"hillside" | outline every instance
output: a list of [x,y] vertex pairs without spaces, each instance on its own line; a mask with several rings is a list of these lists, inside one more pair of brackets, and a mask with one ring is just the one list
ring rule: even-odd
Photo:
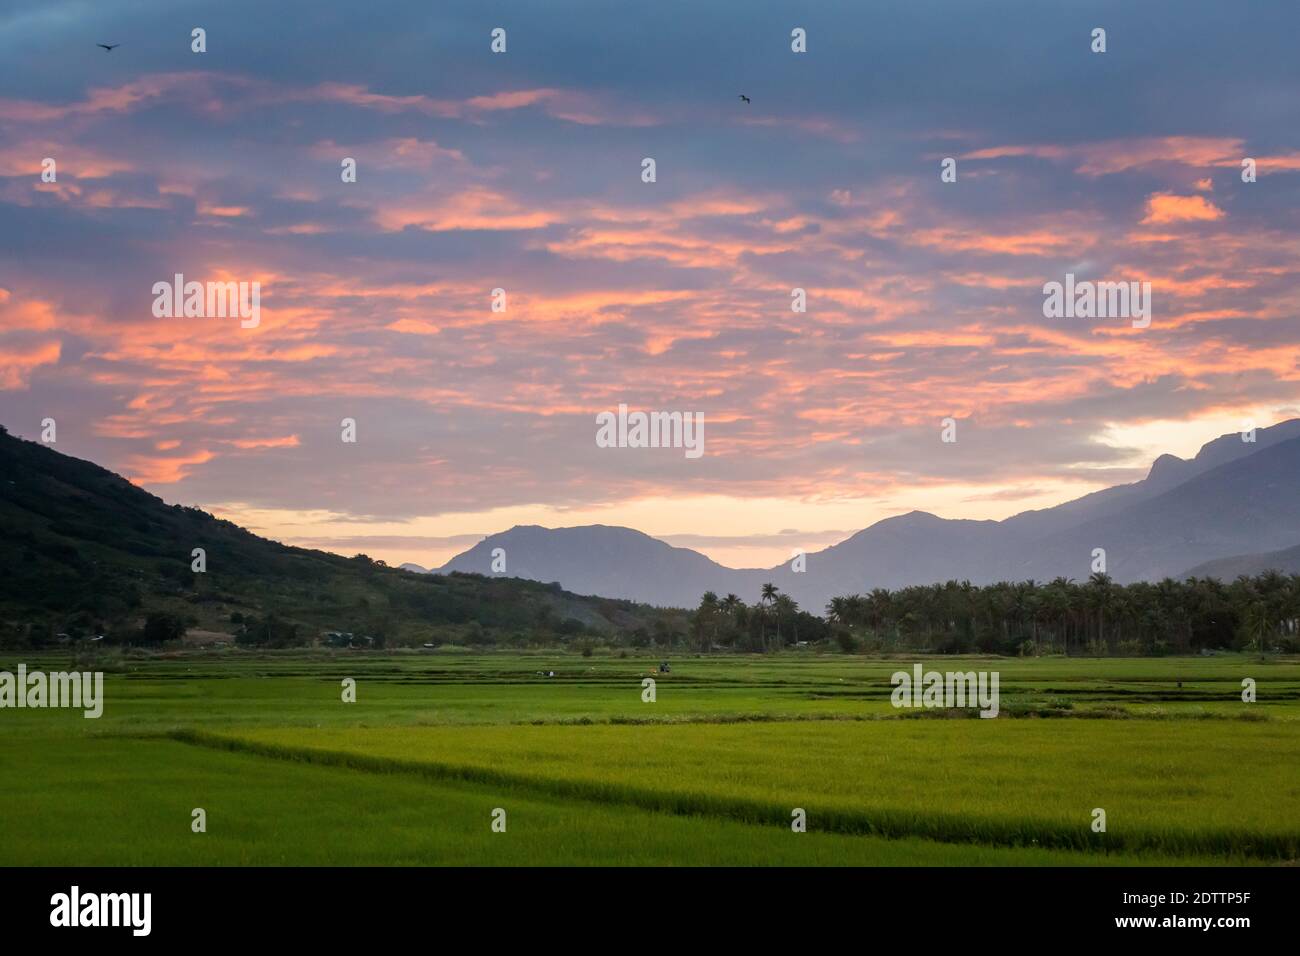
[[1242,576],[1253,576],[1275,571],[1284,574],[1300,574],[1300,545],[1287,549],[1263,553],[1239,555],[1205,562],[1186,571],[1185,577],[1210,577],[1225,581],[1230,581]]
[[[100,632],[121,640],[133,639],[149,615],[169,615],[194,628],[232,633],[251,620],[259,623],[261,639],[270,643],[302,643],[330,630],[364,634],[391,645],[435,641],[512,642],[567,640],[581,635],[658,634],[685,629],[683,616],[617,600],[575,596],[551,584],[467,574],[436,576],[390,568],[363,555],[349,558],[272,542],[195,508],[171,505],[102,468],[0,430],[0,636],[11,640],[66,631],[75,637]],[[206,551],[206,572],[191,571],[191,553],[197,547]]]

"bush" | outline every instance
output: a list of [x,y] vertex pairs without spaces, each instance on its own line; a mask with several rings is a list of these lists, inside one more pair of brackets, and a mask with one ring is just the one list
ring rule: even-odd
[[142,642],[148,644],[158,644],[181,639],[186,631],[186,624],[181,618],[174,614],[162,612],[148,614],[141,637]]

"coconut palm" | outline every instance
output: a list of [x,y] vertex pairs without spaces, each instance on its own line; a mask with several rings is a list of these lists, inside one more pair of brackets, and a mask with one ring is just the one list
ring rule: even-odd
[[[783,618],[795,623],[795,627],[797,628],[797,620],[798,604],[787,595],[782,594],[774,598],[773,605],[776,614],[778,647],[784,646],[781,640],[781,623]],[[797,629],[792,638],[797,643]]]
[[767,651],[766,632],[765,630],[767,613],[770,606],[775,599],[779,589],[773,583],[766,583],[761,586],[760,605],[761,611],[760,616],[762,631],[762,646],[764,651]]

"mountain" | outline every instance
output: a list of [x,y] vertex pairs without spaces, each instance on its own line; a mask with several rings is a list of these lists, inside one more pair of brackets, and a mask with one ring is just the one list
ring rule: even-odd
[[[1012,572],[1034,571],[1034,577],[1053,577],[1079,567],[1080,555],[1088,555],[1094,547],[1106,548],[1109,574],[1122,583],[1173,576],[1198,563],[1250,551],[1279,549],[1293,545],[1300,536],[1300,438],[1268,444],[1253,453],[1204,470],[1167,491],[1123,507],[1039,541],[1022,561],[1011,563]],[[1072,577],[1085,576],[1077,569]]]
[[[684,616],[622,601],[570,594],[555,586],[529,581],[458,574],[445,576],[409,573],[360,556],[352,558],[279,544],[195,508],[170,505],[104,468],[13,436],[0,426],[0,642],[55,631],[72,634],[105,633],[129,640],[151,616],[165,616],[194,628],[237,633],[248,620],[265,625],[259,632],[275,643],[303,643],[329,630],[371,635],[391,644],[473,640],[515,641],[520,635],[569,637],[586,633],[685,631]],[[191,570],[196,547],[204,550],[205,571]]]
[[1181,576],[1201,578],[1210,577],[1229,582],[1241,576],[1256,576],[1270,570],[1286,574],[1300,574],[1300,545],[1288,549],[1259,554],[1238,555],[1206,562],[1189,569]]
[[644,533],[626,528],[596,525],[581,527],[549,529],[538,526],[517,526],[488,538],[436,570],[441,574],[455,572],[493,574],[493,552],[502,548],[505,564],[504,577],[518,577],[542,581],[576,581],[579,593],[613,596],[640,595],[639,600],[663,607],[694,607],[703,591],[711,588],[722,594],[747,587],[752,575],[760,572],[731,570],[692,550],[674,547]]
[[1154,461],[1146,479],[1135,483],[1104,489],[1049,509],[1024,512],[1005,520],[1004,524],[1031,535],[1040,535],[1077,526],[1154,497],[1214,468],[1249,456],[1268,447],[1300,437],[1300,419],[1294,419],[1257,431],[1254,442],[1243,442],[1240,433],[1231,433],[1205,443],[1193,459],[1183,459],[1170,454],[1161,455]]
[[806,572],[794,572],[788,564],[766,569],[729,569],[690,549],[672,547],[633,529],[602,526],[555,529],[520,527],[489,537],[437,570],[490,573],[493,549],[504,549],[507,575],[557,582],[574,592],[627,598],[659,605],[694,606],[705,589],[753,600],[762,584],[771,581],[807,609],[820,613],[832,596],[956,579],[984,585],[1002,580],[1088,578],[1095,548],[1105,549],[1108,574],[1121,583],[1180,575],[1192,565],[1233,555],[1294,545],[1300,534],[1300,419],[1258,430],[1253,443],[1234,432],[1206,443],[1192,460],[1160,455],[1142,481],[1105,489],[1052,508],[1024,512],[1001,521],[950,520],[919,511],[884,519],[829,548],[808,554]]

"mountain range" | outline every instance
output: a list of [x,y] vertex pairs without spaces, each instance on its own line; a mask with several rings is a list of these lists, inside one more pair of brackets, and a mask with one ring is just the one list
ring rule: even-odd
[[1024,512],[1002,520],[953,520],[918,511],[883,519],[833,546],[806,554],[806,571],[796,571],[788,564],[766,569],[730,569],[693,550],[676,547],[633,529],[600,525],[554,529],[521,525],[486,538],[431,573],[458,571],[492,574],[492,552],[503,548],[507,576],[559,583],[566,590],[674,607],[694,607],[705,590],[753,599],[768,581],[809,610],[820,614],[832,596],[962,579],[978,585],[1005,580],[1087,579],[1093,569],[1094,549],[1105,549],[1106,572],[1119,583],[1194,575],[1229,577],[1273,567],[1288,571],[1300,564],[1300,418],[1257,430],[1253,443],[1233,432],[1206,443],[1193,459],[1160,455],[1144,480],[1105,489],[1051,508]]
[[[1300,419],[1259,430],[1252,444],[1233,433],[1209,442],[1191,460],[1161,455],[1141,481],[1100,491],[1052,508],[1025,512],[1000,521],[949,520],[918,511],[881,520],[832,547],[808,553],[804,573],[791,568],[733,569],[630,528],[602,526],[549,529],[523,525],[489,537],[429,574],[416,564],[393,570],[378,562],[285,546],[194,509],[167,504],[100,466],[0,433],[0,623],[85,618],[85,623],[135,619],[150,610],[166,610],[211,628],[237,613],[276,613],[304,629],[391,630],[398,640],[438,639],[477,624],[508,635],[534,628],[595,633],[680,626],[648,608],[694,607],[706,589],[754,601],[769,581],[811,613],[821,613],[832,596],[954,580],[985,584],[1006,580],[1086,579],[1092,570],[1094,548],[1105,548],[1107,572],[1119,583],[1191,576],[1230,579],[1271,569],[1300,572]],[[205,548],[208,571],[192,573],[191,550]],[[504,551],[505,573],[493,573],[493,551]]]

